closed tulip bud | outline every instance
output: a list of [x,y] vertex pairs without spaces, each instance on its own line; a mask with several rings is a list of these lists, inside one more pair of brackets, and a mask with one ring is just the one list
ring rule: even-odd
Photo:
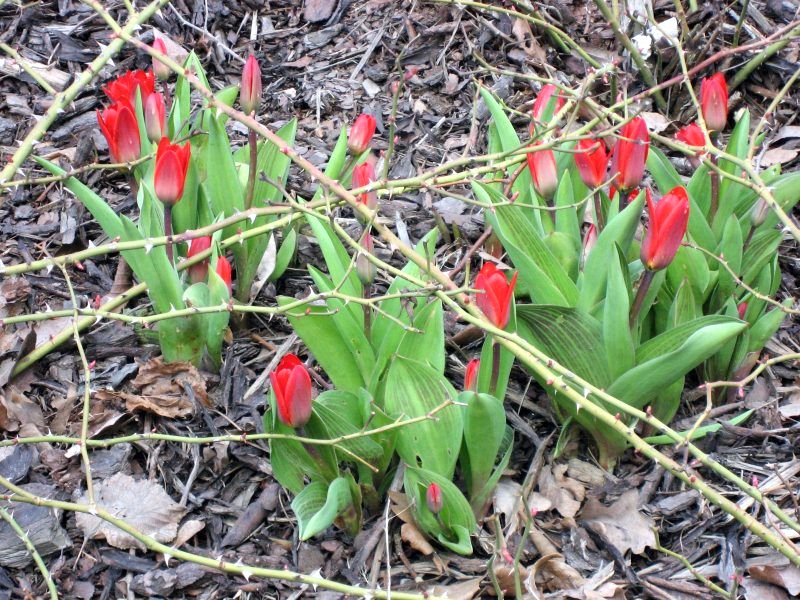
[[583,240],[581,259],[582,264],[585,264],[587,258],[596,244],[598,236],[595,224],[591,224],[587,230]]
[[480,359],[473,359],[468,362],[466,368],[464,382],[464,391],[477,391],[477,380],[480,367]]
[[376,265],[368,259],[368,254],[374,253],[374,248],[372,236],[368,232],[364,234],[361,247],[356,258],[356,271],[360,281],[364,285],[369,285],[373,283],[376,277],[377,272]]
[[182,146],[172,143],[165,137],[160,140],[157,150],[154,177],[154,186],[156,195],[160,201],[166,204],[173,205],[181,199],[183,193],[191,152],[190,144],[188,142]]
[[551,149],[546,149],[527,153],[526,157],[533,182],[536,192],[542,197],[549,200],[555,193],[558,186],[558,179],[556,163],[554,154]]
[[227,287],[230,295],[232,295],[232,268],[230,263],[227,258],[223,256],[219,256],[216,263],[215,272],[223,281]]
[[654,204],[650,190],[646,188],[646,194],[649,216],[650,220],[641,247],[641,260],[647,269],[655,271],[665,268],[671,263],[680,246],[686,232],[689,216],[689,202],[686,190],[681,186],[677,186],[661,198],[658,202]]
[[649,149],[649,133],[645,121],[640,117],[635,117],[623,126],[619,132],[619,138],[614,147],[611,165],[611,173],[616,187],[626,191],[638,186],[643,177]]
[[746,312],[748,307],[748,303],[746,302],[742,302],[737,305],[737,309],[738,315],[740,320],[745,320]]
[[534,132],[534,125],[542,125],[548,108],[551,107],[549,114],[551,117],[560,111],[565,101],[560,95],[559,89],[553,84],[547,84],[542,87],[533,105],[532,112],[533,123],[531,125],[531,132]]
[[[197,283],[205,281],[208,273],[209,259],[206,258],[201,261],[192,265],[188,268],[189,276],[192,283]],[[192,239],[186,257],[190,259],[211,247],[211,236],[204,236],[198,238]]]
[[[170,68],[155,57],[152,58],[152,69],[156,77],[160,80],[165,81],[169,79],[172,72]],[[155,38],[152,45],[153,49],[164,55],[168,55],[168,54],[165,42],[160,38]]]
[[371,115],[364,113],[357,117],[349,133],[348,140],[348,148],[352,154],[359,155],[368,149],[372,138],[376,129],[376,119]]
[[701,108],[704,120],[709,131],[715,132],[723,130],[727,124],[728,106],[728,94],[727,85],[723,73],[717,73],[703,80],[701,84]]
[[149,95],[155,92],[155,77],[153,71],[134,70],[127,72],[123,75],[105,85],[103,89],[107,96],[114,102],[128,102],[132,107],[136,107],[137,89],[140,91],[143,105]]
[[760,198],[753,208],[751,214],[751,220],[753,227],[758,227],[764,223],[770,211],[769,205],[765,202],[763,198]]
[[606,179],[606,172],[608,164],[608,155],[604,144],[601,140],[581,139],[577,144],[574,159],[582,180],[587,187],[592,188],[599,188]]
[[693,168],[697,168],[700,163],[700,158],[706,153],[699,150],[705,146],[706,140],[702,130],[699,125],[694,123],[680,129],[675,136],[676,140],[693,147],[697,148],[693,154],[689,156],[689,160]]
[[428,509],[435,515],[439,514],[443,507],[442,491],[439,485],[435,483],[431,483],[428,487],[426,493],[426,501]]
[[286,354],[275,369],[269,376],[276,399],[278,418],[287,426],[293,428],[303,427],[308,421],[312,412],[312,388],[309,373],[298,357],[292,354]]
[[98,123],[108,143],[110,152],[115,162],[120,163],[132,162],[140,157],[141,145],[137,120],[131,104],[126,100],[114,103],[101,112],[96,111]]
[[163,94],[156,92],[148,96],[144,108],[144,117],[148,139],[153,143],[159,142],[166,134],[166,109]]
[[474,287],[484,293],[477,294],[476,301],[479,308],[494,326],[500,329],[504,329],[509,320],[511,304],[513,300],[513,293],[518,275],[515,271],[510,283],[503,272],[497,269],[494,263],[486,262],[475,279]]
[[260,106],[262,91],[262,84],[260,68],[258,63],[253,54],[250,54],[246,62],[242,72],[239,100],[242,111],[246,114],[257,112]]
[[[366,161],[354,167],[352,177],[352,184],[354,189],[360,188],[366,186],[375,181],[375,174],[374,167],[371,161]],[[360,193],[357,197],[358,202],[365,205],[373,211],[377,206],[377,192],[373,191],[364,192]]]

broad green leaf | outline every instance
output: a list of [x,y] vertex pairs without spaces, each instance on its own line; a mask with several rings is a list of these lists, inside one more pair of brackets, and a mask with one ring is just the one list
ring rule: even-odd
[[340,477],[334,480],[327,486],[321,482],[314,482],[305,487],[303,491],[295,497],[291,504],[292,509],[298,519],[299,535],[300,540],[307,540],[330,527],[341,513],[350,506],[353,502],[349,484],[346,478]]
[[[739,273],[741,268],[743,243],[741,226],[736,216],[731,214],[721,236],[721,240],[716,253],[735,273]],[[720,263],[717,267],[719,273],[717,282],[716,301],[714,308],[720,307],[733,292],[737,284],[733,275]]]
[[[223,339],[229,323],[230,313],[226,311],[206,315],[207,331],[206,347],[210,360],[218,369],[221,364],[221,352]],[[209,268],[208,277],[209,299],[210,305],[215,306],[228,302],[230,297],[227,285],[215,271]],[[213,256],[211,265],[216,263],[216,258]]]
[[607,288],[603,314],[602,333],[605,352],[608,362],[611,378],[615,379],[634,365],[635,353],[634,344],[629,325],[630,303],[629,287],[622,269],[628,270],[621,252],[617,252],[617,256],[612,255],[608,275]]
[[278,250],[273,271],[268,278],[269,281],[275,281],[283,275],[294,257],[297,248],[298,240],[297,233],[294,228],[288,228],[285,232],[282,242]]
[[686,322],[691,322],[700,316],[700,309],[695,298],[692,287],[687,278],[684,278],[678,288],[669,311],[669,326],[671,328]]
[[740,274],[740,278],[745,285],[750,285],[757,280],[761,273],[775,257],[777,253],[778,247],[783,237],[780,231],[774,230],[768,230],[755,235],[743,256]]
[[706,257],[700,250],[687,246],[680,246],[672,262],[666,269],[667,281],[671,289],[677,290],[685,279],[690,283],[695,297],[701,305],[705,299],[711,277]]
[[[204,124],[208,131],[208,143],[205,153],[205,169],[207,174],[206,185],[210,202],[216,214],[222,214],[226,217],[232,216],[238,211],[244,210],[244,202],[243,191],[238,182],[238,175],[231,151],[231,144],[223,126],[213,115],[211,110],[207,110],[204,114]],[[225,228],[224,238],[235,235],[239,225],[233,224]]]
[[470,497],[474,497],[485,485],[494,470],[495,464],[506,430],[506,417],[502,401],[492,396],[469,391],[464,391],[458,397],[458,401],[463,404],[464,442],[469,468],[465,473]]
[[[358,404],[359,400],[357,396],[349,392],[330,390],[322,393],[314,400],[313,409],[319,420],[324,426],[326,434],[323,438],[330,439],[355,434],[362,430],[362,422]],[[368,437],[363,436],[342,442],[340,446],[371,462],[381,457],[383,450],[380,445]],[[351,461],[354,460],[345,454],[338,454],[338,460]],[[320,439],[319,435],[314,432],[308,431],[315,437]]]
[[[480,358],[481,364],[478,375],[477,384],[477,391],[483,393],[490,393],[494,356],[494,337],[486,336],[482,348]],[[505,399],[509,379],[515,356],[508,350],[500,344],[500,364],[497,381],[497,386],[493,393],[496,398]],[[506,328],[507,331],[517,331],[516,305],[512,302],[509,321]]]
[[430,302],[417,310],[413,323],[414,328],[422,330],[422,334],[411,331],[406,331],[397,350],[397,354],[404,357],[423,361],[430,365],[436,372],[443,373],[445,366],[445,346],[442,302],[437,299]]
[[657,357],[674,351],[683,345],[692,335],[708,326],[737,323],[736,319],[720,315],[706,315],[689,322],[683,323],[672,328],[649,340],[637,348],[636,355],[636,364],[640,365]]
[[[800,200],[800,172],[794,172],[782,175],[771,183],[771,189],[774,199],[786,214],[791,214],[794,207]],[[773,228],[778,224],[779,219],[775,212],[770,210],[763,224],[759,227],[759,231]]]
[[648,152],[647,167],[654,180],[661,195],[665,195],[675,187],[684,185],[683,181],[667,157],[658,148],[651,144]]
[[[778,331],[786,316],[785,312],[777,308],[767,312],[759,318],[751,328],[748,349],[749,352],[759,352],[773,335]],[[789,298],[783,304],[784,307],[791,307],[793,303],[793,299]]]
[[[748,188],[721,175],[719,185],[719,207],[712,224],[712,229],[719,236],[729,216],[737,204],[740,194],[746,192]],[[726,152],[741,159],[746,158],[749,148],[749,135],[750,115],[749,110],[744,110],[740,118],[735,125],[728,141]],[[724,159],[720,159],[718,164],[721,171],[731,175],[738,176],[742,170],[734,163]]]
[[[555,198],[555,207],[561,209],[556,212],[556,231],[567,236],[569,240],[573,243],[576,255],[580,252],[582,244],[580,229],[576,207],[571,206],[575,204],[576,200],[573,196],[573,188],[572,179],[568,170],[564,170],[560,180]],[[571,155],[566,155],[571,162],[572,160]]]

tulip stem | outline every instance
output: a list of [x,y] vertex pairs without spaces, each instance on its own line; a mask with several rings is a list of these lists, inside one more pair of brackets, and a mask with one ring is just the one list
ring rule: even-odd
[[[719,174],[716,169],[717,167],[717,158],[716,154],[711,154],[710,161],[711,159],[712,167],[710,174],[711,193],[709,215],[708,221],[710,225],[713,225],[713,221],[718,209],[719,203],[719,186],[720,188]],[[715,145],[713,139],[711,143]]]
[[167,238],[166,251],[170,264],[174,264],[173,257],[172,221],[172,204],[164,204],[164,225],[165,235]]
[[595,217],[598,235],[602,231],[605,226],[605,219],[602,210],[602,199],[600,193],[600,189],[594,191],[594,199]]
[[245,211],[251,208],[254,195],[254,189],[256,177],[258,149],[257,146],[257,137],[256,133],[253,129],[249,129],[248,132],[249,158],[249,169],[247,187],[247,191],[245,203]]
[[627,207],[629,198],[629,192],[618,188],[619,200],[619,210],[620,212]]
[[495,340],[492,345],[492,367],[489,391],[490,395],[494,396],[496,395],[499,377],[501,352],[500,344]]
[[631,331],[635,326],[645,298],[653,280],[656,271],[646,269],[639,285],[630,314],[629,325]]
[[[368,301],[363,304],[364,324],[364,331],[366,339],[369,341],[371,336],[371,305]],[[371,297],[371,284],[368,283],[363,285],[363,296],[365,300],[369,301]]]

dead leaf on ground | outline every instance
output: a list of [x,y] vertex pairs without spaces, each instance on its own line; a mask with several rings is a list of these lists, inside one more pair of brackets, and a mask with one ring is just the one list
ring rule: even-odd
[[585,580],[575,568],[568,565],[555,546],[539,528],[535,526],[530,530],[530,538],[537,550],[542,556],[531,569],[531,577],[537,578],[535,582],[531,580],[526,584],[529,589],[535,590],[539,583],[547,590],[559,590],[576,588],[584,584]]
[[760,162],[762,167],[767,167],[788,162],[796,158],[800,150],[796,149],[780,148],[773,148],[765,152]]
[[387,493],[391,501],[390,509],[399,519],[405,523],[414,523],[413,512],[407,495],[401,492],[391,490]]
[[427,593],[434,596],[454,600],[472,600],[480,590],[482,577],[477,577],[446,586],[438,585],[427,590]]
[[205,528],[205,522],[197,519],[191,519],[182,524],[173,543],[174,547],[179,548],[182,546],[198,533]]
[[659,113],[655,112],[642,112],[640,115],[646,123],[648,130],[652,133],[660,133],[666,129],[670,125],[671,121]]
[[538,480],[538,485],[540,493],[551,502],[554,507],[563,517],[570,518],[576,515],[580,508],[585,496],[585,487],[579,482],[566,476],[567,465],[547,465],[543,467]]
[[18,432],[23,436],[38,435],[45,430],[43,413],[39,404],[23,394],[13,386],[9,386],[0,393],[0,429],[9,432]]
[[434,549],[423,533],[419,530],[415,524],[411,523],[404,523],[401,527],[401,539],[408,544],[415,550],[426,556],[428,556],[434,553]]
[[[187,510],[173,501],[159,484],[145,480],[136,480],[129,475],[119,473],[94,486],[94,496],[97,506],[105,510],[113,516],[123,520],[138,531],[163,543],[170,543],[177,537],[178,523]],[[76,513],[76,522],[87,537],[95,539],[105,538],[110,545],[123,550],[132,549],[146,550],[145,546],[132,536],[96,516],[86,513]],[[84,505],[90,501],[85,493],[79,501]]]
[[760,581],[770,583],[782,587],[793,597],[800,595],[800,568],[787,564],[782,566],[762,565],[756,565],[748,567],[748,572],[751,577]]
[[743,586],[745,593],[745,600],[790,600],[790,597],[783,588],[748,577],[744,579]]
[[536,39],[532,31],[529,23],[521,18],[516,18],[512,27],[512,32],[527,56],[539,64],[545,64],[547,60],[546,53]]
[[630,549],[635,554],[642,554],[647,547],[655,547],[654,523],[652,519],[643,515],[638,508],[638,493],[634,488],[627,491],[615,502],[610,506],[605,506],[593,497],[589,499],[581,514],[581,522],[586,526],[590,526],[600,533],[623,554]]

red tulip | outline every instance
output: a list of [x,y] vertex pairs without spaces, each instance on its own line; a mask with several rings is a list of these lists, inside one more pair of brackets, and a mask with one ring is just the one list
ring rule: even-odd
[[[188,269],[190,280],[194,283],[202,282],[206,279],[210,260],[206,258],[200,262],[191,265]],[[192,239],[186,257],[190,259],[211,247],[211,236],[205,236]]]
[[228,259],[223,256],[219,256],[217,260],[215,271],[218,276],[224,281],[227,286],[230,295],[232,295],[232,268]]
[[348,138],[348,149],[355,155],[359,155],[368,149],[372,138],[376,129],[376,119],[371,115],[364,113],[357,117],[351,128]]
[[270,373],[270,381],[275,394],[279,418],[286,425],[293,428],[301,427],[307,423],[311,415],[312,409],[312,390],[310,376],[305,367],[298,357],[292,354],[287,354],[279,363],[276,369]]
[[144,117],[148,138],[152,143],[156,143],[166,135],[166,109],[163,94],[156,92],[149,95],[144,106]]
[[704,120],[709,131],[720,131],[724,129],[727,123],[728,105],[728,94],[727,85],[723,73],[717,73],[703,80],[701,84],[701,107]]
[[587,187],[592,188],[598,188],[605,180],[606,172],[608,164],[608,155],[604,144],[601,140],[581,139],[576,146],[576,151],[574,158],[582,180]]
[[371,254],[375,251],[372,237],[369,232],[365,232],[361,244],[362,250],[359,251],[356,258],[356,272],[362,284],[366,286],[372,284],[376,278],[377,270],[376,265],[368,259],[367,254]]
[[138,125],[134,111],[129,102],[125,100],[113,104],[101,112],[96,110],[98,123],[108,143],[110,152],[115,162],[120,163],[132,162],[140,157],[141,145]]
[[616,187],[626,191],[638,186],[642,180],[649,149],[649,134],[645,121],[640,117],[635,117],[624,125],[619,132],[619,138],[615,144],[612,156],[611,173]]
[[[705,146],[706,140],[702,130],[695,122],[682,128],[675,134],[675,139],[689,146],[700,148]],[[696,150],[694,154],[689,156],[689,160],[695,169],[700,164],[700,157],[704,152],[699,155]]]
[[156,195],[161,202],[172,205],[178,202],[182,196],[191,153],[191,148],[188,142],[182,146],[172,143],[165,137],[160,140],[157,150],[154,177],[154,186]]
[[526,156],[535,189],[539,195],[546,199],[552,198],[558,186],[558,179],[556,163],[554,154],[551,149],[545,149],[527,153]]
[[655,271],[665,268],[672,262],[686,232],[689,216],[689,202],[687,193],[684,187],[678,185],[661,198],[658,202],[654,204],[650,190],[646,188],[646,196],[650,221],[641,246],[641,260],[647,269]]
[[532,110],[532,116],[534,123],[541,124],[542,120],[547,109],[551,105],[551,101],[555,94],[555,102],[552,109],[551,116],[556,114],[563,107],[565,100],[560,95],[559,89],[553,84],[547,84],[543,86],[534,102]]
[[483,265],[475,280],[474,287],[484,292],[477,295],[476,300],[478,306],[495,327],[502,329],[507,325],[510,314],[510,308],[513,301],[513,292],[518,275],[515,271],[510,284],[503,272],[497,269],[494,263],[488,262]]
[[[160,80],[165,81],[169,79],[172,72],[170,68],[159,60],[154,57],[152,60],[152,70],[157,78]],[[165,42],[160,38],[155,38],[152,45],[152,48],[163,54],[168,56],[168,53]]]
[[737,309],[738,315],[740,320],[745,320],[745,317],[748,306],[748,302],[742,302],[737,305]]
[[125,101],[130,102],[130,106],[136,106],[136,90],[140,88],[143,106],[148,96],[155,92],[155,79],[153,71],[134,70],[136,71],[129,71],[115,80],[108,83],[103,89],[107,96],[114,102]]
[[239,99],[243,112],[248,115],[257,111],[261,103],[262,85],[260,68],[258,62],[252,54],[250,54],[242,71],[241,84]]
[[468,391],[477,391],[477,379],[480,367],[480,359],[473,359],[468,362],[466,367],[463,390]]
[[435,483],[431,483],[428,487],[426,493],[426,502],[429,510],[436,515],[443,509],[443,501],[441,489],[439,485]]
[[[366,186],[375,181],[375,176],[374,167],[371,161],[366,161],[356,166],[353,170],[352,179],[353,188],[356,189]],[[358,202],[365,205],[373,211],[377,206],[377,193],[374,191],[360,193],[357,198]]]

